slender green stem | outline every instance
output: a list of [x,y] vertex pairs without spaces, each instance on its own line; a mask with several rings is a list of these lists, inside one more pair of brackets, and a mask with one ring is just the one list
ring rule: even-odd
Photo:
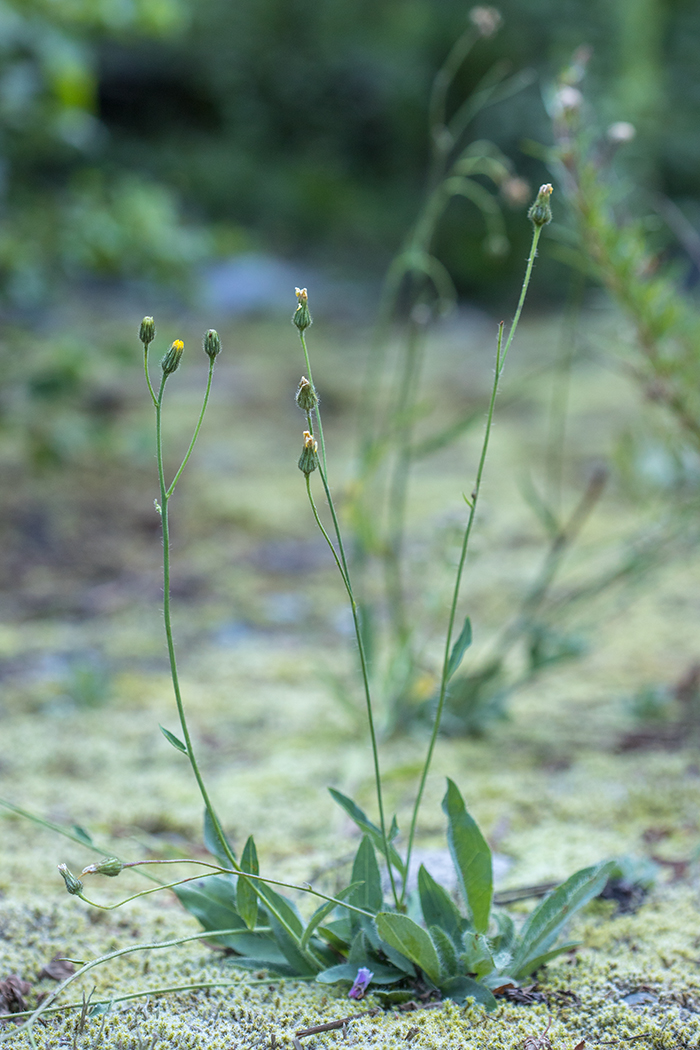
[[[447,690],[449,664],[458,603],[464,567],[476,512],[482,479],[489,443],[498,388],[507,355],[520,319],[533,268],[542,227],[534,225],[531,248],[518,305],[506,341],[503,346],[503,321],[499,327],[495,369],[485,429],[475,482],[469,503],[470,510],[463,538],[453,592],[446,635],[438,700],[433,727],[413,809],[406,855],[406,872],[408,876],[418,816],[441,722]],[[405,899],[405,881],[402,901]]]
[[213,373],[215,358],[210,357],[207,385],[200,414],[188,449],[180,466],[167,492],[168,499],[172,494],[191,455],[198,437],[207,407],[212,384]]
[[170,543],[168,509],[169,495],[166,485],[164,473],[162,431],[162,408],[166,377],[164,373],[156,401],[156,431],[157,457],[160,492],[160,509],[163,539],[163,578],[164,596],[163,613],[172,682],[180,724],[189,761],[204,803],[213,823],[222,847],[233,867],[238,869],[237,861],[228,843],[222,826],[210,799],[199,768],[188,725],[181,693],[172,628],[170,585]]
[[[186,752],[203,801],[223,851],[235,872],[242,874],[240,866],[229,843],[220,820],[210,798],[200,771],[189,730],[180,687],[172,627],[170,585],[170,548],[168,507],[171,491],[166,488],[163,457],[162,418],[163,398],[167,376],[164,372],[155,404],[157,458],[160,493],[160,510],[163,540],[163,614],[173,689]],[[263,885],[255,889],[268,910],[274,915],[291,938],[298,943],[299,939],[275,904],[266,893]],[[312,951],[299,948],[311,964],[317,966],[318,960]],[[192,447],[192,443],[185,459],[189,457]],[[195,437],[201,423],[201,414]],[[207,388],[207,399],[210,384]],[[211,382],[211,366],[209,376]]]
[[[326,451],[320,411],[317,403],[314,409],[314,415],[317,423],[319,444],[321,449],[321,456],[324,476],[327,472]],[[300,329],[299,333],[305,359],[305,362],[308,374],[308,379],[313,389],[315,390],[309,355],[304,335],[304,331]]]
[[366,710],[372,750],[376,790],[383,849],[395,904],[399,906],[399,897],[390,857],[389,842],[387,835],[377,737],[375,728],[368,666],[357,606],[344,554],[339,526],[333,507],[330,493],[321,467],[321,474],[329,505],[332,509],[334,523],[341,553],[340,558],[320,518],[310,487],[310,477],[306,475],[306,489],[314,518],[333,555],[348,595],[359,656],[366,706]]
[[[217,875],[241,875],[240,868],[230,869],[208,862],[187,858],[177,858],[173,859],[151,860],[131,862],[124,867],[134,867],[142,865],[182,864],[186,863],[210,869],[207,873],[188,877],[141,891],[115,904],[103,905],[90,900],[82,894],[78,894],[85,902],[102,910],[114,910],[131,901],[161,890],[173,888],[195,880]],[[371,916],[372,913],[314,889],[308,884],[294,884],[246,872],[245,877],[251,880],[288,889],[304,892],[361,914]]]
[[339,557],[334,545],[321,520],[310,488],[310,475],[306,475],[306,488],[313,515],[317,525],[323,536],[333,556],[349,597],[352,602],[353,600],[351,586],[342,563]]
[[[367,661],[357,605],[354,595],[339,522],[327,479],[325,447],[320,410],[317,403],[314,409],[322,455],[319,470],[332,519],[338,546],[337,552],[321,521],[311,491],[308,474],[306,480],[307,492],[314,517],[332,552],[348,594],[359,655],[373,758],[375,781],[383,849],[395,904],[399,906],[399,897],[391,862],[384,807],[380,765]],[[299,331],[308,373],[308,379],[314,389],[310,360],[303,332]],[[314,433],[311,414],[307,412],[307,422],[310,433]]]
[[149,344],[144,344],[144,367],[146,382],[154,405],[157,409],[157,398],[151,382],[148,365],[148,358]]
[[32,1013],[23,1024],[0,1035],[0,1043],[24,1030],[28,1033],[30,1028],[44,1013],[48,1012],[51,1005],[59,995],[74,982],[98,965],[137,951],[149,951],[173,947],[196,940],[208,939],[240,933],[240,928],[227,928],[211,931],[202,931],[195,934],[159,942],[152,942],[124,947],[103,955],[84,964],[73,974],[66,978],[54,991],[50,993]]
[[[105,850],[94,844],[90,844],[83,838],[63,826],[44,819],[5,800],[0,797],[0,805],[12,812],[27,819],[36,824],[58,833],[68,839],[105,857],[112,857],[114,852]],[[145,872],[140,872],[145,877],[160,884],[159,880],[154,876]]]
[[[105,1006],[109,1008],[113,1004],[131,1001],[152,996],[216,988],[224,988],[240,986],[270,985],[270,977],[248,980],[240,977],[235,980],[211,981],[204,981],[182,985],[163,986],[112,997],[108,999],[90,1000],[90,1008]],[[43,1013],[46,1015],[83,1008],[85,1001],[81,1001],[47,1008]],[[23,1018],[32,1016],[33,1011],[29,1010],[16,1013],[0,1014],[0,1021],[7,1020],[17,1021]],[[309,981],[314,978],[298,977],[296,978],[285,978],[285,980]],[[235,966],[235,961],[228,964]],[[14,1028],[13,1033],[18,1031]]]

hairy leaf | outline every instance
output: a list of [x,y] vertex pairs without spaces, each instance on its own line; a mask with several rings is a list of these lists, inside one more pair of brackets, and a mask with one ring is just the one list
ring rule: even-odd
[[439,926],[431,925],[428,932],[435,947],[440,961],[441,975],[442,980],[459,975],[459,965],[453,942],[447,933]]

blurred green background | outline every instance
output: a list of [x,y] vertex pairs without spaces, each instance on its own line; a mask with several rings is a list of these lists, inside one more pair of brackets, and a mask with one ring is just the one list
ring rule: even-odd
[[[426,181],[428,99],[434,74],[469,21],[470,6],[459,0],[235,0],[1,0],[0,13],[0,289],[5,302],[33,311],[67,281],[89,276],[178,282],[184,288],[195,265],[213,257],[253,250],[310,258],[346,273],[380,275],[414,217]],[[458,77],[447,103],[454,109],[492,71],[526,72],[521,90],[476,117],[471,137],[493,140],[534,188],[549,175],[528,144],[552,139],[545,104],[550,84],[578,46],[593,47],[586,86],[600,121],[631,120],[639,134],[625,156],[639,184],[675,199],[693,220],[700,190],[700,7],[691,0],[503,0],[501,29],[479,41]],[[512,248],[506,256],[485,253],[483,223],[472,203],[455,201],[439,233],[437,249],[464,295],[494,302],[519,274],[528,236],[520,211],[503,202]],[[566,279],[554,268],[548,281],[549,292],[560,293]]]

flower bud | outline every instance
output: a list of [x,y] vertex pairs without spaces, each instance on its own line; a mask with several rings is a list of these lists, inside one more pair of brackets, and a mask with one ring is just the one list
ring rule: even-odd
[[74,895],[81,894],[84,888],[82,882],[74,876],[65,864],[59,864],[58,869],[64,880],[66,887],[68,893]]
[[313,386],[306,377],[302,376],[295,399],[299,408],[308,413],[314,409],[318,403],[319,399]]
[[308,477],[318,466],[318,457],[317,452],[318,444],[309,431],[303,431],[304,445],[298,464],[299,469]]
[[204,337],[203,344],[204,351],[212,361],[217,357],[221,350],[221,342],[218,333],[213,329],[207,331]]
[[295,290],[298,303],[297,307],[292,319],[293,324],[302,332],[312,324],[312,320],[308,306],[308,294],[306,288],[301,289],[297,288]]
[[92,864],[84,868],[80,875],[96,874],[111,877],[117,877],[125,866],[117,857],[112,856],[106,858],[98,863]]
[[553,191],[552,184],[545,184],[540,187],[537,197],[535,201],[529,210],[528,217],[532,222],[535,227],[540,228],[552,221],[552,217],[551,208],[549,203],[549,199]]
[[153,317],[146,316],[142,320],[139,331],[139,338],[146,348],[154,339],[156,334],[155,324]]
[[164,375],[168,376],[172,374],[178,369],[184,350],[184,344],[182,340],[175,340],[167,351],[162,360],[161,365]]

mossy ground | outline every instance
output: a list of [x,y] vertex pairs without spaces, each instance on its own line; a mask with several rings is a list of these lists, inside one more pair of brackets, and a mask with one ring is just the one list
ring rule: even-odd
[[[700,940],[698,871],[700,768],[697,746],[620,751],[622,736],[635,727],[628,700],[643,685],[676,682],[697,657],[699,559],[686,538],[649,575],[562,613],[562,624],[587,634],[591,647],[582,659],[553,669],[510,698],[508,720],[492,725],[485,739],[443,739],[439,743],[422,813],[420,847],[444,848],[441,800],[445,776],[453,776],[494,847],[511,861],[503,886],[548,880],[612,855],[656,856],[660,879],[635,915],[616,915],[611,903],[597,903],[573,925],[583,949],[549,968],[540,981],[547,1003],[505,1004],[489,1017],[451,1004],[412,1014],[378,1014],[303,1041],[304,1046],[512,1048],[546,1029],[555,1050],[636,1040],[640,1050],[700,1046]],[[228,333],[202,441],[172,505],[175,606],[184,691],[205,775],[235,843],[254,831],[264,873],[335,890],[357,845],[356,833],[325,792],[334,785],[373,810],[371,766],[340,587],[305,503],[303,480],[296,469],[303,419],[291,400],[302,367],[293,329],[260,324]],[[49,536],[41,550],[5,516],[5,555],[20,573],[22,588],[4,596],[0,646],[4,686],[0,718],[1,795],[55,822],[80,825],[123,858],[201,856],[201,808],[185,759],[163,741],[158,722],[177,731],[159,623],[159,551],[146,400],[137,384],[139,356],[134,346],[134,372],[120,377],[126,405],[114,429],[114,456],[27,479],[7,496],[11,511],[27,501],[44,513]],[[295,1031],[376,1006],[372,995],[357,1007],[341,991],[242,973],[205,943],[192,942],[175,949],[133,953],[97,968],[67,996],[75,1003],[83,990],[99,1000],[165,986],[232,980],[233,986],[124,1002],[80,1027],[75,1012],[53,1017],[34,1029],[37,1047],[289,1048]],[[56,984],[37,975],[54,954],[85,960],[117,948],[197,933],[198,925],[168,895],[154,895],[109,913],[93,910],[63,892],[56,863],[78,870],[95,858],[89,850],[0,811],[0,979],[14,972],[34,984],[29,999]],[[543,549],[540,533],[517,488],[527,472],[540,481],[551,378],[543,369],[556,351],[559,323],[545,318],[525,325],[508,368],[463,602],[476,627],[475,661],[532,576]],[[417,469],[409,508],[416,608],[435,618],[447,595],[453,538],[472,479],[479,438],[475,429],[458,446]],[[609,458],[623,431],[652,433],[634,387],[590,360],[574,369],[563,501],[571,506],[592,467]],[[352,479],[353,419],[363,341],[353,331],[328,334],[319,322],[310,333],[337,491]],[[613,560],[631,532],[656,523],[672,497],[669,487],[624,488],[617,473],[566,567],[560,593]],[[437,394],[436,422],[482,395],[492,366],[492,328],[474,321],[443,332],[431,345],[425,394]],[[382,742],[387,804],[405,829],[425,745],[424,731],[417,726]],[[203,364],[192,363],[172,380],[168,440],[184,445]],[[93,882],[91,896],[111,902],[145,885],[135,873]],[[591,312],[583,328],[591,344],[625,337],[614,318]],[[356,712],[333,697],[334,674],[358,697]],[[424,658],[429,672],[439,640],[427,633]],[[5,472],[16,471],[11,443],[5,446]],[[26,1036],[10,1036],[10,1046],[26,1045]]]

